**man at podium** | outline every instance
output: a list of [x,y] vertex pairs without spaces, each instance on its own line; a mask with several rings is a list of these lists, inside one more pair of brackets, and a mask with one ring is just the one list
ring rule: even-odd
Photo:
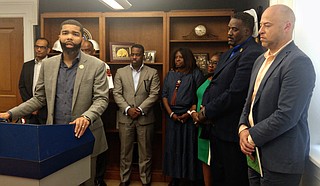
[[4,113],[0,113],[0,117],[9,120],[16,119],[29,114],[47,105],[48,113],[47,124],[75,124],[74,134],[76,138],[80,138],[88,128],[93,133],[95,140],[91,163],[91,178],[81,185],[88,186],[94,186],[95,171],[96,163],[96,157],[107,149],[107,143],[103,127],[103,123],[100,117],[107,107],[109,101],[108,94],[109,90],[105,70],[105,63],[93,56],[88,55],[80,51],[81,43],[83,39],[83,28],[82,24],[75,20],[70,19],[61,23],[61,30],[59,35],[59,39],[63,52],[59,55],[50,58],[42,64],[38,81],[35,90],[35,94],[32,98],[16,107]]

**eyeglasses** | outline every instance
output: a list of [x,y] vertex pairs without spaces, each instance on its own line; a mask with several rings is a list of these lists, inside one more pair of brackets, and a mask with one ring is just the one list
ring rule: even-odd
[[135,56],[140,57],[144,54],[140,53],[131,53],[130,56],[134,57]]
[[34,49],[39,49],[43,50],[47,49],[47,46],[42,46],[34,45]]
[[217,65],[218,62],[216,61],[210,60],[206,62],[208,63],[206,64],[211,65]]

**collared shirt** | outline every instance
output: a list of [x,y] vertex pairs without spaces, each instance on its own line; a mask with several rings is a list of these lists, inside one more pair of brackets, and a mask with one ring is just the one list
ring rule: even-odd
[[[258,77],[262,70],[264,71],[262,75],[261,80],[262,80],[265,74],[268,70],[272,64],[277,55],[281,52],[282,49],[286,47],[286,46],[292,42],[292,40],[291,40],[284,45],[277,51],[273,54],[270,53],[270,49],[266,51],[264,55],[265,59],[264,63],[261,66],[257,75]],[[253,91],[251,104],[250,108],[250,112],[248,117],[249,123],[251,127],[254,126],[253,115],[252,111],[253,105],[255,98],[256,93],[259,87],[254,85],[255,87]],[[241,125],[239,129],[239,133],[244,130],[248,128],[247,126],[243,125]],[[251,136],[252,135],[249,135],[248,140],[251,144],[254,144],[253,140]],[[268,63],[266,63],[269,58],[273,58],[271,59],[273,60]]]
[[108,82],[109,89],[113,89],[114,87],[113,80],[110,67],[109,66],[107,63],[105,63],[106,69],[107,78]]
[[142,64],[140,68],[137,70],[134,69],[131,63],[130,66],[132,70],[132,77],[133,77],[135,92],[137,89],[137,88],[140,76],[141,69],[143,68],[144,64]]
[[251,39],[253,39],[253,37],[251,36],[247,38],[245,42],[244,40],[244,42],[240,44],[235,46],[236,47],[233,47],[232,53],[231,53],[229,58],[230,58],[236,53],[241,50],[242,46]]
[[39,60],[35,59],[34,72],[33,77],[33,81],[32,92],[34,96],[34,94],[36,85],[39,77],[40,71],[42,64],[42,63],[46,58],[47,60],[47,56],[41,60],[37,61]]
[[[135,91],[137,91],[137,88],[140,76],[140,73],[144,65],[143,63],[138,70],[135,70],[132,65],[131,63],[130,65],[131,70],[132,68],[132,74],[134,85]],[[125,110],[125,114],[127,115],[127,112],[130,107],[137,107],[134,105],[130,105],[132,106],[128,106]],[[142,109],[139,107],[138,107],[141,111],[143,113]]]
[[80,51],[77,57],[76,57],[72,63],[72,66],[68,68],[66,64],[64,63],[63,58],[63,54],[61,59],[60,64],[58,75],[56,90],[55,103],[54,123],[59,124],[67,124],[71,122],[72,116],[72,100],[74,88],[75,78],[76,78],[77,70],[80,59]]

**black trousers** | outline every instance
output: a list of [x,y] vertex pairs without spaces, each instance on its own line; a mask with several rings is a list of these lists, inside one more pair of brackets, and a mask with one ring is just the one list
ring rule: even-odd
[[211,164],[212,178],[212,184],[215,186],[249,186],[248,175],[248,168],[246,159],[245,155],[241,152],[240,147],[238,142],[230,142],[221,140],[212,135],[210,140],[210,144],[212,159]]
[[106,163],[107,161],[106,156],[106,152],[108,151],[106,151],[102,153],[97,156],[96,167],[96,176],[95,180],[101,182],[105,179],[104,178],[106,170]]

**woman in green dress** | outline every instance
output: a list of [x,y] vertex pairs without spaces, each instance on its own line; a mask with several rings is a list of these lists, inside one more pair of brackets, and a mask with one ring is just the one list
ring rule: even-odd
[[[204,139],[200,137],[202,129],[202,125],[199,125],[198,136],[198,158],[202,163],[202,167],[205,186],[211,186],[211,176],[210,163],[211,159],[210,144],[210,140],[208,139]],[[209,85],[211,81],[213,73],[219,60],[221,53],[215,53],[211,58],[208,64],[207,71],[208,69],[208,74],[206,79],[203,83],[197,90],[196,94],[198,99],[197,103],[198,104],[193,106],[193,108],[196,108],[196,112],[191,111],[192,112],[191,114],[192,118],[196,117],[197,112],[200,111],[201,106],[202,102],[202,98],[205,91]]]

